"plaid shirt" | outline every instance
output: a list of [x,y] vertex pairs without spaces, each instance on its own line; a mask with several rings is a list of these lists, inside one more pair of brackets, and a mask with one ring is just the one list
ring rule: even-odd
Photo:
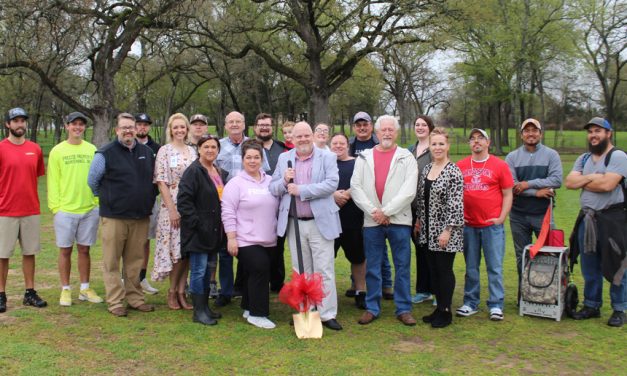
[[[242,168],[241,144],[249,138],[245,136],[239,144],[234,144],[228,136],[220,139],[220,152],[216,160],[216,163],[218,167],[228,172],[227,180],[225,184],[232,178],[236,176]],[[267,172],[271,169],[270,168],[266,154],[264,149],[263,164],[262,169]]]

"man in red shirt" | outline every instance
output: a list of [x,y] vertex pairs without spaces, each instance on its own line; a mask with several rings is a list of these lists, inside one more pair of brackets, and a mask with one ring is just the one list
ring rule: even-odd
[[503,261],[505,250],[504,222],[512,206],[513,195],[512,190],[514,183],[508,165],[502,160],[489,154],[490,139],[484,129],[474,128],[470,131],[469,141],[472,155],[458,162],[458,166],[462,172],[464,179],[464,255],[466,263],[466,269],[464,293],[464,304],[456,310],[457,316],[469,316],[477,313],[480,300],[480,274],[481,248],[485,258],[488,275],[489,295],[487,302],[491,320],[498,321],[503,320],[504,291],[503,282]]
[[0,312],[5,312],[7,304],[6,291],[6,284],[8,275],[9,259],[13,254],[16,242],[19,238],[23,258],[22,265],[26,290],[22,304],[41,308],[47,305],[46,301],[42,300],[34,289],[35,255],[40,252],[40,209],[37,188],[37,177],[44,175],[44,163],[41,148],[36,144],[25,139],[28,115],[22,108],[13,108],[6,113],[5,124],[9,131],[9,136],[0,143],[0,214]]

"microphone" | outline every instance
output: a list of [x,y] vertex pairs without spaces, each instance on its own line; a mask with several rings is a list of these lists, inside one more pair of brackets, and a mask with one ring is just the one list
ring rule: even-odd
[[[288,168],[290,168],[291,170],[292,166],[292,161],[290,160],[287,161]],[[292,179],[290,179],[289,183],[293,183],[293,179],[294,181],[293,177]]]

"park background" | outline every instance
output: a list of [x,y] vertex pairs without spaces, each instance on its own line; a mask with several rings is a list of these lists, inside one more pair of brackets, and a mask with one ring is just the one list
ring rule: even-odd
[[[578,154],[587,148],[582,126],[593,116],[605,116],[615,127],[615,143],[624,149],[627,114],[626,54],[627,3],[619,0],[512,0],[324,1],[166,0],[114,2],[106,1],[0,0],[0,86],[5,94],[0,99],[0,108],[23,107],[29,112],[29,138],[41,144],[46,156],[53,145],[64,139],[63,116],[77,110],[89,116],[88,139],[100,146],[111,138],[115,115],[121,111],[146,112],[153,118],[153,137],[163,141],[165,123],[172,112],[203,113],[210,119],[212,133],[223,135],[224,116],[233,109],[244,113],[248,128],[259,111],[273,114],[276,126],[289,119],[331,123],[336,130],[351,134],[352,115],[363,110],[375,117],[384,113],[396,115],[402,125],[400,141],[405,147],[413,142],[413,122],[417,114],[428,114],[453,132],[452,159],[457,160],[468,154],[466,134],[475,125],[490,131],[493,153],[502,156],[520,144],[517,129],[524,118],[535,117],[545,126],[544,143],[559,150],[566,175]],[[207,328],[191,323],[189,312],[167,310],[163,293],[147,298],[158,310],[149,314],[131,314],[128,319],[115,319],[100,305],[77,303],[69,308],[58,307],[59,285],[52,225],[43,177],[40,181],[43,250],[37,261],[37,288],[50,305],[44,310],[21,307],[22,283],[20,257],[12,258],[8,288],[9,310],[0,316],[0,369],[7,374],[424,374],[529,374],[621,374],[627,367],[624,330],[605,326],[610,311],[606,285],[602,319],[580,322],[518,317],[515,303],[516,273],[512,242],[508,233],[505,267],[506,291],[505,322],[489,322],[486,309],[439,332],[421,324],[408,329],[394,319],[392,302],[384,302],[382,318],[366,328],[355,323],[361,313],[342,293],[348,286],[349,265],[340,253],[336,261],[342,332],[326,333],[321,341],[298,341],[288,323],[291,311],[272,296],[272,318],[279,324],[275,331],[260,331],[245,323],[236,302],[222,310],[225,317],[216,328]],[[578,192],[561,189],[557,193],[556,223],[569,234],[578,210]],[[92,284],[102,294],[101,249],[97,244],[92,251]],[[455,264],[457,283],[453,306],[461,304],[464,264],[460,255]],[[431,312],[431,305],[415,305],[416,318]],[[582,279],[577,265],[574,278],[582,291]],[[72,280],[77,291],[75,265]],[[486,299],[485,278],[481,298]],[[165,292],[166,283],[155,284]]]

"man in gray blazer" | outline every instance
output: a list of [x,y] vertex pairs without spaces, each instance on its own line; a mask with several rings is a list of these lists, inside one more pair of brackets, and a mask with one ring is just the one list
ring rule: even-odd
[[[342,326],[336,320],[338,302],[335,283],[334,260],[334,240],[341,232],[339,210],[333,198],[333,194],[337,188],[339,179],[336,157],[333,153],[314,147],[312,129],[307,122],[300,122],[295,125],[292,134],[295,148],[280,155],[276,167],[270,186],[271,193],[280,198],[277,232],[278,236],[283,236],[287,233],[293,268],[298,271],[298,263],[296,243],[293,221],[298,220],[305,273],[319,273],[323,276],[324,291],[326,295],[318,309],[323,325],[332,330],[341,330]],[[292,195],[296,198],[297,218],[291,218],[289,212]]]

